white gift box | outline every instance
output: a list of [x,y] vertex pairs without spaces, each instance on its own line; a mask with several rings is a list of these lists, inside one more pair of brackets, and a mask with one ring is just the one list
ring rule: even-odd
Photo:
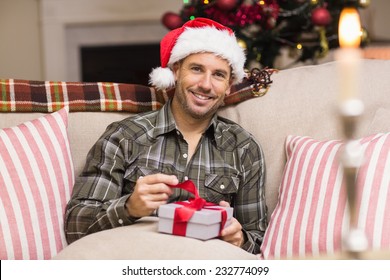
[[[229,207],[211,206],[207,206],[207,207],[195,212],[188,222],[186,228],[186,236],[202,240],[206,240],[217,237],[219,236],[221,223],[221,211],[217,210],[213,210],[209,208],[220,209],[225,209],[227,216],[225,227],[230,223],[231,218],[233,214],[233,208]],[[158,212],[159,220],[158,227],[158,231],[160,232],[172,234],[173,232],[174,218],[175,209],[179,207],[185,207],[182,205],[174,203],[171,203],[160,206]]]

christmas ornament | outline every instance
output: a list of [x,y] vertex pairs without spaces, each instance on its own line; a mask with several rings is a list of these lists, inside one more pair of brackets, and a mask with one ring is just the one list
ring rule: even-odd
[[240,47],[245,50],[247,49],[247,45],[245,41],[241,39],[238,39],[237,42]]
[[177,14],[172,12],[167,12],[163,15],[162,20],[162,22],[164,26],[171,30],[175,29],[182,26],[183,25],[183,21],[181,17]]
[[366,45],[370,42],[368,32],[366,28],[362,28],[361,31],[361,43],[362,45]]
[[274,72],[278,72],[276,70],[272,69],[265,68],[261,70],[258,68],[254,68],[250,71],[251,72],[247,71],[247,78],[251,83],[252,93],[256,96],[262,96],[266,94],[269,88],[269,87],[273,81],[269,78]]
[[363,8],[367,8],[370,4],[372,2],[369,0],[359,0],[359,6]]
[[328,25],[331,21],[331,16],[329,12],[326,8],[320,7],[318,8],[316,8],[312,11],[311,20],[314,25],[320,26],[324,26]]
[[238,0],[216,0],[216,6],[220,9],[225,11],[229,11],[235,8],[237,5]]
[[272,29],[276,26],[277,22],[276,18],[270,17],[267,21],[267,29]]

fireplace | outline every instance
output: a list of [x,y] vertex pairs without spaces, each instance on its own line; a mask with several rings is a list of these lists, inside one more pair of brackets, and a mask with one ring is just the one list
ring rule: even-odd
[[148,78],[152,68],[159,66],[159,43],[153,43],[149,44],[130,44],[122,45],[96,46],[80,47],[81,67],[81,80],[87,82],[95,82],[99,81],[125,83],[133,83],[145,85],[148,85]]
[[162,37],[167,31],[159,22],[132,22],[130,23],[73,25],[66,28],[66,50],[67,80],[74,81],[94,82],[99,81],[130,83],[135,83],[147,85],[148,81],[148,76],[152,69],[160,65],[159,48],[159,43]]
[[164,5],[156,5],[156,0],[131,1],[125,0],[85,0],[81,1],[75,0],[40,0],[40,9],[42,33],[43,61],[44,80],[82,81],[84,80],[93,81],[135,82],[143,84],[147,83],[148,75],[152,68],[160,65],[158,45],[161,39],[168,31],[161,23],[161,16],[167,11],[177,11],[183,6],[182,0],[173,0],[164,2]]

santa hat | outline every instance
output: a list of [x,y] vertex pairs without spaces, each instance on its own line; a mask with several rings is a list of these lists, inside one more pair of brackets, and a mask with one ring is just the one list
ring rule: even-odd
[[244,50],[238,44],[235,35],[231,29],[207,18],[197,18],[187,22],[181,27],[173,30],[164,36],[160,44],[161,67],[153,69],[149,76],[151,85],[159,89],[166,89],[175,86],[175,79],[172,70],[173,63],[177,62],[191,54],[197,53],[208,52],[213,53],[227,60],[232,68],[233,80],[233,84],[240,83],[245,76],[244,65],[246,59]]

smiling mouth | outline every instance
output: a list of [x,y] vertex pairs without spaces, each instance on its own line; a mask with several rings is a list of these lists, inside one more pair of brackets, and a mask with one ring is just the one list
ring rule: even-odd
[[210,100],[213,98],[210,96],[206,96],[201,94],[195,93],[197,92],[192,92],[193,95],[197,98],[201,100]]

